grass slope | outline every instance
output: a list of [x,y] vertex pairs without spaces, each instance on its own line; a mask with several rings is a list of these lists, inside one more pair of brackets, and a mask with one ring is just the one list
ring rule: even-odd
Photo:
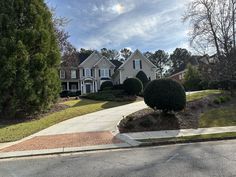
[[101,101],[97,101],[84,99],[82,100],[73,100],[62,103],[60,104],[65,104],[71,107],[64,110],[50,114],[44,117],[26,122],[19,123],[11,125],[0,125],[0,143],[7,142],[15,141],[21,139],[39,131],[49,127],[53,125],[68,119],[90,113],[105,109],[114,107],[119,106],[130,103],[131,102],[119,102]]
[[197,93],[192,93],[188,95],[187,94],[187,99],[188,103],[190,101],[194,101],[208,96],[213,95],[217,95],[222,93],[222,91],[218,90],[203,90],[205,91],[195,92]]

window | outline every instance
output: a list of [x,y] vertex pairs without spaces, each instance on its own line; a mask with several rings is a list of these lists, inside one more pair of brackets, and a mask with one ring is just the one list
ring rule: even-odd
[[65,71],[64,70],[60,70],[60,77],[61,79],[65,79]]
[[71,79],[76,79],[77,78],[76,75],[76,70],[71,70]]
[[78,90],[77,89],[77,85],[76,84],[72,84],[71,86],[71,90],[74,91]]
[[138,70],[141,69],[142,69],[142,65],[141,60],[137,59],[133,61],[133,65],[134,69]]
[[109,77],[109,69],[101,69],[101,77]]
[[91,75],[91,69],[87,68],[85,70],[85,75],[86,77],[90,77]]
[[66,91],[67,90],[67,86],[64,84],[62,84],[62,91]]

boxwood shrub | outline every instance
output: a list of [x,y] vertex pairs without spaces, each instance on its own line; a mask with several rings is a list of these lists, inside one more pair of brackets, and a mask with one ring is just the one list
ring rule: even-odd
[[143,89],[143,85],[141,81],[139,79],[135,78],[129,78],[125,80],[123,86],[124,84],[124,89],[127,94],[132,95],[138,95]]
[[159,80],[155,80],[149,83],[145,89],[144,92],[144,100],[147,105],[155,110],[161,110],[166,113],[172,111],[180,111],[184,109],[186,105],[186,94],[184,89],[182,85],[175,81],[170,79],[161,79]]
[[102,83],[100,88],[102,91],[106,89],[112,89],[113,87],[113,83],[110,81],[106,81]]

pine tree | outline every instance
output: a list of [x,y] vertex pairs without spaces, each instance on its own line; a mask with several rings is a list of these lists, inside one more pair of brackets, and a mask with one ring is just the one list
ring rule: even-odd
[[60,89],[60,81],[58,75],[58,68],[60,60],[60,53],[54,31],[52,20],[52,15],[43,0],[5,0],[0,2],[0,116],[6,118],[15,118],[17,113],[24,113],[28,114],[47,109],[57,99]]

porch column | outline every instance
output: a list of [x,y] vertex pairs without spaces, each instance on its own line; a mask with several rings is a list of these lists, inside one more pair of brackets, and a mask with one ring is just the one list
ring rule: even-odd
[[67,91],[71,90],[69,88],[69,82],[67,82]]
[[82,81],[79,83],[81,83],[80,88],[81,86],[81,95],[83,91],[82,89],[83,89],[82,85]]
[[97,85],[97,81],[95,81],[95,92],[99,91],[98,90]]
[[77,89],[79,92],[79,80],[78,82],[77,85],[78,83]]

